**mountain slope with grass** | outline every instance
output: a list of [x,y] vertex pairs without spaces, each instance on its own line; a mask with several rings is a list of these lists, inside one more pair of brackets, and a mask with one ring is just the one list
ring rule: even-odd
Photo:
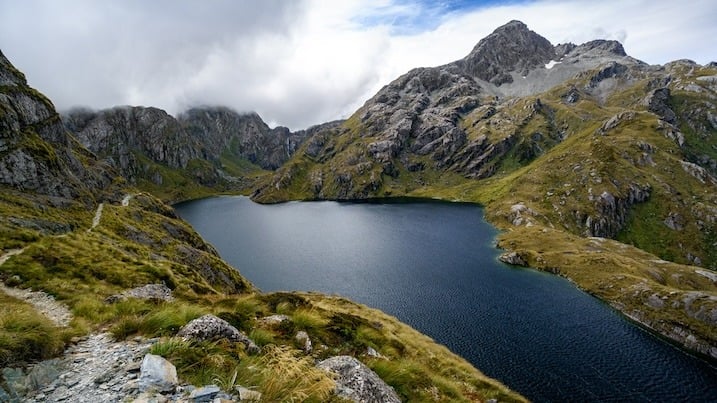
[[[140,396],[149,399],[186,399],[194,386],[215,384],[236,401],[242,393],[270,401],[345,401],[335,393],[337,381],[314,362],[337,356],[357,357],[405,401],[525,401],[522,397],[487,377],[442,346],[388,315],[343,299],[315,294],[287,293],[262,294],[217,255],[216,251],[159,199],[128,184],[110,164],[102,163],[64,128],[50,101],[28,85],[24,77],[0,52],[0,294],[0,399],[59,400],[73,398],[124,401]],[[142,390],[146,370],[140,367],[143,351],[167,358],[180,377],[167,396],[155,396],[152,388]],[[227,325],[217,338],[202,340],[176,334],[210,313]],[[41,308],[57,304],[69,312],[61,322]],[[147,295],[147,289],[161,292]]]
[[340,200],[409,196],[476,202],[485,206],[488,220],[503,230],[498,245],[514,253],[505,260],[564,275],[588,292],[604,300],[634,320],[688,348],[716,360],[717,354],[717,62],[704,66],[683,59],[661,66],[650,66],[627,55],[620,42],[597,40],[580,45],[568,44],[553,45],[521,23],[513,20],[480,41],[466,58],[440,67],[414,69],[387,85],[341,125],[313,134],[284,166],[262,181],[251,197],[258,202],[325,199]]

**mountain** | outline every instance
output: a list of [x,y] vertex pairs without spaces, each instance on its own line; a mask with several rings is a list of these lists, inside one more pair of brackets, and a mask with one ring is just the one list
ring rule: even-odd
[[119,170],[129,182],[168,200],[173,201],[224,191],[241,191],[248,188],[256,176],[263,174],[263,170],[274,170],[284,163],[304,140],[309,132],[305,131],[294,133],[283,127],[270,129],[256,113],[240,114],[224,107],[202,107],[189,109],[175,118],[158,108],[125,106],[98,111],[79,108],[71,110],[62,117],[65,127],[77,137],[84,146]]
[[[215,250],[158,198],[131,186],[118,172],[141,184],[146,167],[162,166],[167,174],[180,172],[197,160],[209,162],[216,151],[242,153],[261,149],[267,130],[256,116],[238,117],[225,110],[200,111],[201,116],[179,121],[154,108],[117,108],[109,111],[77,113],[63,123],[79,130],[96,147],[90,152],[66,129],[49,99],[28,86],[24,76],[0,53],[0,368],[0,401],[131,401],[138,400],[187,401],[190,391],[222,388],[222,396],[237,401],[248,394],[265,400],[345,401],[335,393],[350,393],[362,401],[375,401],[380,397],[413,401],[440,400],[525,402],[524,398],[479,372],[467,362],[393,317],[347,300],[313,293],[261,293],[216,254]],[[228,136],[231,132],[189,132],[210,122],[220,127],[222,119],[244,125],[256,140],[237,136],[198,143],[194,136]],[[335,378],[326,371],[340,372],[342,363],[350,363],[350,375]],[[268,161],[281,153],[254,153],[258,161]],[[282,146],[291,146],[294,137],[283,131]],[[155,378],[164,374],[164,384]]]
[[566,276],[588,292],[604,300],[629,317],[692,350],[717,359],[717,219],[717,62],[702,66],[686,59],[652,66],[628,56],[620,42],[596,40],[581,44],[552,44],[519,21],[511,21],[480,41],[465,58],[442,66],[413,69],[385,86],[343,123],[311,135],[286,164],[261,181],[251,197],[258,202],[325,199],[344,200],[405,196],[476,202],[485,205],[487,219],[504,231],[498,238],[499,245],[509,251],[504,259]]

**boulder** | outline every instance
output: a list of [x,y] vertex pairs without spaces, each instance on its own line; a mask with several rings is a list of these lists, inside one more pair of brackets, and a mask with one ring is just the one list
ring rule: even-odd
[[355,358],[348,356],[335,356],[322,361],[317,364],[318,367],[328,372],[336,374],[336,384],[335,393],[341,397],[355,402],[368,403],[400,403],[401,401],[395,391],[381,379],[378,375]]
[[140,370],[139,385],[140,391],[155,390],[161,392],[174,392],[178,383],[178,379],[175,366],[161,356],[151,354],[147,354],[143,359]]
[[227,322],[211,314],[208,314],[193,320],[180,329],[177,336],[186,340],[213,341],[224,339],[234,342],[239,342],[245,345],[247,352],[254,354],[259,352],[260,348],[250,339],[243,333]]

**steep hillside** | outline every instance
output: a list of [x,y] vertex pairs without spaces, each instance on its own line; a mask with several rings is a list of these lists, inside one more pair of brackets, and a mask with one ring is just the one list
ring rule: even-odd
[[[263,401],[347,401],[335,394],[347,388],[322,368],[332,361],[364,362],[366,369],[348,381],[369,385],[364,402],[379,392],[407,401],[451,401],[525,401],[501,384],[488,378],[459,357],[394,318],[346,300],[314,294],[262,294],[217,255],[214,249],[158,199],[128,185],[111,166],[101,163],[66,130],[48,99],[28,86],[24,78],[0,52],[0,357],[0,401],[76,400],[83,401],[186,400],[195,386],[217,384],[225,395],[237,400],[246,393]],[[160,111],[123,109],[107,113],[107,119],[117,119],[130,127],[173,128],[173,123]],[[168,166],[180,166],[195,156],[185,142],[169,145],[142,143],[150,133],[138,132],[137,143],[157,152],[153,156]],[[164,396],[151,384],[143,359],[157,361],[145,352],[168,359],[163,368],[176,368],[179,378],[162,385]],[[125,150],[119,134],[110,129],[100,137],[111,150]],[[61,355],[68,345],[73,345],[60,360],[37,361]],[[145,126],[144,115],[163,123]],[[254,389],[237,389],[242,384]]]
[[579,45],[565,44],[554,46],[519,22],[512,21],[481,41],[466,58],[440,67],[414,69],[383,88],[342,125],[318,133],[308,139],[295,155],[255,191],[252,198],[263,203],[294,199],[357,199],[398,196],[414,196],[478,202],[486,206],[488,219],[506,232],[500,236],[500,246],[515,252],[520,259],[507,259],[570,277],[583,289],[607,301],[634,319],[696,351],[717,359],[717,174],[715,160],[717,128],[717,65],[700,66],[690,61],[678,61],[662,66],[650,66],[628,56],[619,42],[598,40]]
[[100,111],[77,108],[64,115],[62,119],[67,129],[75,135],[84,146],[118,170],[131,183],[168,201],[175,201],[228,191],[233,192],[246,192],[254,181],[268,170],[274,170],[289,158],[306,137],[307,131],[293,133],[282,127],[270,129],[257,114],[240,114],[224,107],[207,107],[193,108],[174,118],[161,109],[123,106]]

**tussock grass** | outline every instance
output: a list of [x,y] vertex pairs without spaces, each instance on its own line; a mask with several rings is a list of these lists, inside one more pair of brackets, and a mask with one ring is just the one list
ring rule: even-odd
[[327,325],[330,322],[316,311],[311,309],[300,308],[293,312],[291,316],[293,322],[296,329],[310,331],[320,329]]
[[21,362],[52,357],[62,351],[65,340],[69,334],[54,326],[52,322],[34,309],[31,305],[0,292],[0,367],[10,366]]
[[286,346],[267,346],[263,355],[257,359],[256,371],[246,370],[239,373],[239,381],[244,385],[255,385],[263,394],[264,401],[299,402],[324,402],[329,400],[334,388],[334,383],[329,374],[315,367],[313,359],[305,356],[299,351]]

